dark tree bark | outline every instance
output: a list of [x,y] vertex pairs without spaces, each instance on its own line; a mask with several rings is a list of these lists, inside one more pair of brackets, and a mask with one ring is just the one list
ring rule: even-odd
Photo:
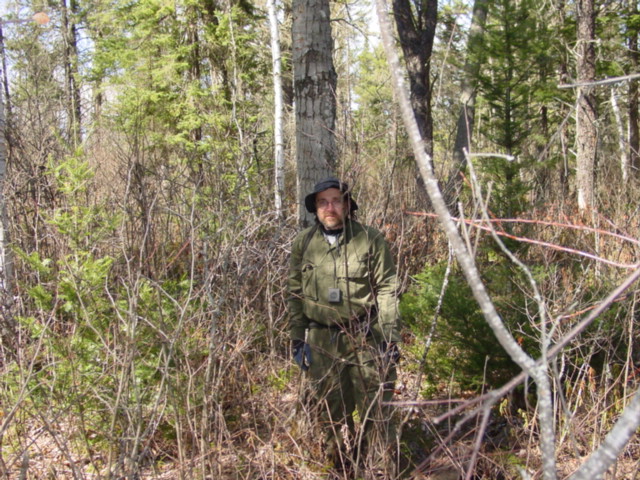
[[428,0],[411,2],[410,0],[394,0],[393,8],[398,34],[408,73],[411,102],[423,140],[428,140],[427,153],[431,155],[433,149],[432,144],[433,130],[431,104],[430,60],[433,48],[437,19],[437,0]]
[[[433,123],[431,105],[432,88],[430,76],[430,60],[432,54],[437,22],[437,0],[393,0],[393,11],[398,35],[408,74],[411,105],[425,146],[426,153],[431,157],[433,156]],[[416,181],[418,186],[420,203],[426,203],[428,198],[422,177],[416,168]]]
[[332,59],[333,43],[330,20],[329,0],[294,0],[293,6],[292,41],[293,47],[294,87],[296,122],[296,158],[298,183],[299,219],[302,226],[310,225],[314,217],[307,213],[301,200],[312,189],[314,184],[335,171],[337,156],[335,134],[336,100],[335,94],[337,78]]
[[60,4],[61,8],[62,24],[64,46],[63,48],[67,102],[68,107],[69,127],[69,136],[74,145],[79,145],[81,142],[81,98],[79,85],[77,32],[76,22],[75,18],[77,14],[77,4],[74,0],[70,0],[69,6],[67,6],[67,0],[62,0]]

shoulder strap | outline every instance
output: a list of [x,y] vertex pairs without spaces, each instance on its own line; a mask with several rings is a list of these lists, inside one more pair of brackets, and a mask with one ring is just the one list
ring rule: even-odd
[[304,242],[302,246],[302,258],[312,238],[319,227],[319,224],[316,223],[310,230],[305,237]]

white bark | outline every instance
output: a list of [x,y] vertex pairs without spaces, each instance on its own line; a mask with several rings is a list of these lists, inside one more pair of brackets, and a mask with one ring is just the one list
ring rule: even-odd
[[[13,272],[11,256],[8,247],[7,217],[5,199],[6,160],[7,151],[6,146],[6,127],[4,103],[3,88],[0,88],[0,293],[4,297],[10,299],[11,297]],[[4,56],[4,47],[2,47],[2,52]],[[9,296],[5,296],[8,292]]]
[[628,141],[625,135],[625,130],[619,106],[617,102],[616,89],[612,87],[611,92],[611,103],[618,132],[618,141],[620,152],[621,164],[620,164],[622,179],[625,184],[628,180],[629,174],[629,157],[626,145],[628,145]]
[[280,40],[276,4],[275,0],[268,0],[267,4],[270,27],[271,44],[273,71],[274,107],[274,180],[275,186],[274,201],[277,218],[281,218],[283,214],[284,176],[284,153],[283,130],[283,106],[282,89]]

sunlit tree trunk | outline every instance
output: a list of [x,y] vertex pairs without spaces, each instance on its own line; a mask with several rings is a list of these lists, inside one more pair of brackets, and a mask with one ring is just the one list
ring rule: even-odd
[[618,142],[620,149],[620,169],[623,182],[627,182],[629,175],[629,157],[627,148],[627,144],[622,117],[617,100],[617,93],[615,88],[612,88],[610,97],[611,99],[611,106],[616,125],[618,132]]
[[6,81],[6,66],[4,42],[2,28],[0,23],[0,56],[2,60],[2,74],[3,84],[0,90],[0,297],[3,301],[11,298],[13,275],[13,265],[11,255],[8,246],[8,222],[5,199],[5,186],[7,159],[7,128],[5,110],[4,94],[8,92],[8,85]]
[[[8,93],[8,84],[6,80],[6,63],[2,25],[0,22],[0,57],[2,61],[2,86],[0,90],[0,310],[4,312],[0,317],[0,342],[7,345],[13,344],[14,327],[9,308],[13,302],[13,260],[9,246],[9,227],[7,212],[5,190],[7,159],[7,136],[8,132],[5,114],[4,92]],[[0,472],[6,469],[4,462],[0,461]]]
[[0,188],[0,296],[4,296],[3,294],[11,291],[11,284],[13,273],[10,251],[8,248],[8,237],[7,220],[4,190],[5,186],[6,172],[6,140],[5,129],[6,125],[4,111],[3,93],[0,90]]
[[597,117],[596,100],[593,86],[587,84],[595,80],[595,17],[594,0],[578,0],[576,4],[578,28],[577,37],[578,42],[577,55],[577,78],[579,86],[577,92],[576,132],[577,154],[577,161],[576,184],[578,207],[583,211],[595,207],[595,175],[597,144]]
[[[332,58],[333,42],[331,30],[329,0],[294,0],[293,7],[292,39],[294,76],[294,91],[296,119],[296,155],[298,186],[297,198],[301,200],[313,187],[315,183],[335,171],[337,154],[335,136],[336,99],[335,94],[337,77]],[[309,225],[314,218],[305,211],[304,204],[299,202],[299,219],[302,226]]]
[[450,210],[455,208],[462,184],[461,172],[464,170],[466,162],[466,154],[470,149],[475,116],[476,84],[480,66],[480,62],[478,58],[478,49],[482,42],[483,33],[488,9],[486,0],[475,0],[474,4],[472,21],[469,33],[461,96],[461,106],[457,121],[453,158],[453,165],[450,171],[446,186],[444,190],[445,200]]
[[274,106],[274,201],[277,218],[283,218],[284,173],[284,153],[283,130],[283,100],[281,70],[281,60],[280,43],[278,22],[276,4],[275,0],[267,0],[268,12],[270,24],[270,30],[273,72]]

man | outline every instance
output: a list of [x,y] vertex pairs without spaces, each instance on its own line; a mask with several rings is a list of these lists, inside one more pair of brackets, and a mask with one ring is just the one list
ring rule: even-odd
[[[302,231],[293,241],[288,282],[289,298],[290,329],[294,358],[310,378],[321,425],[325,433],[325,452],[338,469],[344,469],[368,457],[370,467],[385,469],[389,467],[395,434],[389,408],[381,404],[391,399],[396,374],[395,365],[399,356],[397,345],[400,339],[397,305],[397,290],[395,265],[383,234],[354,220],[353,213],[359,208],[344,182],[331,177],[317,184],[305,200],[307,210],[316,215],[316,225]],[[357,435],[353,413],[357,410],[361,427]],[[341,427],[346,424],[350,433],[347,442],[343,436]],[[354,447],[347,451],[346,443]]]

